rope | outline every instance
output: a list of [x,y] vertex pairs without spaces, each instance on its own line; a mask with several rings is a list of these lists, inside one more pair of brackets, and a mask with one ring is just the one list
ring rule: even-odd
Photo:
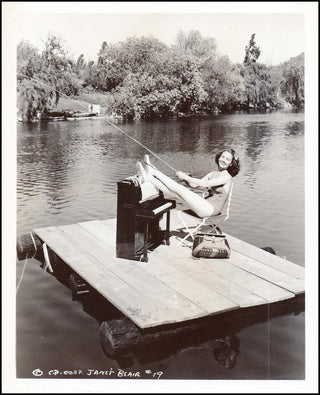
[[26,255],[25,263],[24,264],[20,279],[17,285],[16,290],[16,295],[17,295],[19,288],[22,282],[25,270],[28,260],[28,255]]
[[29,232],[30,235],[32,239],[34,245],[35,251],[33,256],[35,256],[36,252],[37,252],[37,248],[36,243],[32,234],[32,232]]
[[52,274],[53,272],[53,271],[50,261],[47,247],[46,243],[43,243],[43,250],[45,262],[45,265],[43,270],[46,271],[47,268],[49,268],[49,270]]

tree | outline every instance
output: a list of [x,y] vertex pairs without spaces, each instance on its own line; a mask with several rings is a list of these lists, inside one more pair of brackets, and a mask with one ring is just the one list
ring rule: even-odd
[[17,45],[17,76],[19,81],[26,76],[31,77],[38,73],[42,67],[41,62],[41,57],[37,49],[28,42],[23,40]]
[[217,109],[228,109],[237,108],[243,98],[244,92],[243,78],[240,74],[239,68],[232,65],[228,57],[226,55],[207,62],[206,63],[202,70],[202,74],[204,81],[204,86],[208,96],[206,103],[206,109],[211,112]]
[[166,50],[166,46],[157,39],[150,37],[129,37],[126,41],[115,44],[108,45],[104,41],[99,52],[96,76],[94,83],[96,88],[105,91],[109,91],[120,85],[129,74],[147,71],[154,58],[158,53]]
[[248,64],[257,62],[261,52],[260,48],[256,46],[255,39],[255,32],[251,37],[249,43],[245,48],[245,53],[244,64]]
[[284,95],[285,99],[288,103],[293,104],[296,108],[300,108],[304,106],[304,80],[303,71],[296,67],[293,66],[283,72],[283,80],[281,81],[280,88],[281,93]]
[[21,41],[17,47],[17,105],[20,117],[23,119],[29,120],[37,115],[37,111],[41,113],[47,110],[48,106],[52,103],[51,100],[52,98],[51,91],[47,86],[39,84],[37,79],[43,66],[42,59],[36,48],[26,41]]
[[58,37],[49,34],[47,41],[45,43],[45,49],[42,53],[43,66],[41,72],[41,78],[54,88],[54,92],[56,103],[57,104],[60,98],[61,93],[68,95],[68,96],[77,94],[80,88],[80,84],[76,80],[73,75],[73,69],[74,65],[71,59],[67,58],[67,51],[65,50],[63,41]]
[[187,34],[181,31],[178,33],[175,42],[174,48],[186,54],[190,54],[199,59],[204,58],[205,60],[209,57],[216,55],[216,41],[212,38],[203,38],[199,31],[192,30]]
[[249,108],[265,108],[270,103],[274,103],[276,96],[276,87],[272,82],[271,75],[267,66],[257,61],[261,53],[260,48],[256,46],[255,39],[255,34],[252,34],[249,43],[245,48],[245,56],[242,68],[241,73],[244,78],[244,82],[246,99],[246,106]]
[[51,108],[57,104],[60,98],[61,94],[69,95],[73,95],[77,94],[80,88],[80,83],[73,74],[74,63],[67,56],[62,41],[55,36],[49,35],[45,43],[45,47],[41,54],[31,46],[27,42],[22,42],[17,46],[17,52],[18,106],[22,117],[30,119],[38,114],[45,115]]

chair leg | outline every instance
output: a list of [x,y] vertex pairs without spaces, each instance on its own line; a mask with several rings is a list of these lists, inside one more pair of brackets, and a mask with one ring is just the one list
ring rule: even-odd
[[194,241],[194,235],[203,225],[205,221],[205,219],[202,220],[200,224],[198,224],[195,228],[191,229],[189,228],[183,219],[179,212],[178,211],[178,215],[186,230],[188,234],[182,239],[180,240],[180,244],[181,244],[190,236]]

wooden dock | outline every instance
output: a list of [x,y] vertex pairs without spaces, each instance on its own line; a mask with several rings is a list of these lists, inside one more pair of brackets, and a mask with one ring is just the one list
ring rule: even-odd
[[227,236],[231,249],[230,259],[194,259],[191,254],[191,241],[188,246],[180,245],[177,231],[181,226],[173,209],[171,217],[171,234],[169,246],[161,245],[149,254],[149,262],[143,262],[116,258],[116,219],[84,222],[77,224],[34,229],[34,233],[79,276],[139,327],[143,329],[169,324],[179,323],[229,311],[291,299],[305,291],[304,280],[304,268],[228,235]]

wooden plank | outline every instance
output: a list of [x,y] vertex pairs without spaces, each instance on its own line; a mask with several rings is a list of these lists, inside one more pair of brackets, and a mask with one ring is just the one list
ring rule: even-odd
[[[156,309],[153,303],[144,295],[134,289],[119,277],[107,270],[101,270],[101,266],[99,262],[93,258],[83,254],[75,248],[66,240],[65,235],[61,230],[55,227],[36,229],[33,231],[59,256],[76,272],[90,284],[94,288],[139,326],[143,328],[176,322],[173,318],[164,319],[163,312]],[[166,315],[170,318],[170,313]]]
[[108,220],[109,221],[100,221],[96,220],[98,221],[92,221],[82,222],[78,224],[81,226],[89,232],[93,234],[96,238],[102,241],[107,245],[115,249],[116,247],[116,222]]
[[[189,315],[193,309],[193,305],[199,306],[209,314],[226,311],[236,308],[240,308],[238,304],[227,299],[205,287],[201,290],[198,289],[200,284],[196,283],[190,278],[188,287],[177,286],[177,281],[174,274],[170,276],[171,278],[165,281],[155,273],[146,269],[154,266],[154,259],[148,264],[135,261],[130,266],[126,265],[124,272],[119,272],[123,267],[119,263],[123,260],[119,258],[119,262],[110,269],[115,273],[120,274],[135,287],[140,290],[143,289],[146,295],[151,296],[155,294],[161,299],[166,308],[172,303],[178,302],[181,310],[178,314],[186,314],[186,308]],[[106,241],[106,235],[109,231],[108,227],[104,224],[95,224],[97,226],[91,226],[94,224],[81,224],[91,230],[93,234],[98,235],[102,240]],[[102,248],[96,244],[94,250],[96,254],[101,254]],[[179,301],[181,295],[187,299],[189,304],[186,306],[184,300]],[[198,287],[197,292],[190,292],[190,286],[193,290],[196,285]],[[199,298],[199,291],[203,294],[203,298]],[[78,237],[77,231],[72,233]],[[203,315],[203,312],[199,312],[198,315]],[[79,239],[82,240],[81,236]]]
[[[298,279],[292,278],[284,273],[260,262],[256,264],[253,259],[247,256],[244,256],[232,250],[230,259],[227,261],[250,273],[255,275],[280,287],[287,289],[289,292],[288,296],[293,296],[289,293],[299,294],[304,292],[304,283]],[[180,246],[175,242],[175,249],[170,248],[170,255],[175,254],[175,257],[182,256],[186,257],[189,253],[191,256],[191,250],[185,247]],[[105,239],[109,227],[111,231],[112,224],[104,222],[106,228],[101,227],[102,234]],[[258,296],[265,298],[266,297],[258,293]],[[174,239],[170,239],[172,247]],[[248,290],[252,293],[252,288]],[[263,252],[267,254],[265,251],[261,250]],[[151,260],[152,255],[151,253],[150,258]],[[269,289],[270,285],[266,288]],[[158,247],[157,251],[161,247]],[[219,274],[223,276],[223,273]]]
[[272,283],[261,278],[240,268],[225,260],[216,259],[213,263],[206,268],[207,271],[213,271],[226,277],[230,279],[236,283],[244,287],[254,293],[262,297],[271,303],[292,298],[295,294],[286,290],[286,289],[277,286]]
[[291,276],[299,279],[304,280],[305,276],[305,268],[289,261],[285,259],[279,257],[252,245],[227,234],[227,236],[231,249],[241,253],[242,254],[250,257],[256,260],[285,273]]
[[[230,264],[230,259],[223,260],[219,259],[192,259],[190,255],[186,260],[186,255],[191,254],[191,249],[184,247],[184,257],[179,257],[179,253],[178,249],[174,249],[175,255],[171,262],[172,266],[177,267],[177,265],[185,268],[185,272],[192,270],[192,276],[197,276],[196,278],[203,281],[206,286],[210,285],[211,281],[217,292],[220,292],[231,300],[236,297],[233,292],[238,292],[239,304],[241,299],[243,305],[252,303],[252,299],[256,297],[261,298],[267,303],[271,303],[279,300],[283,300],[294,297],[294,293],[288,291],[235,266]],[[257,304],[263,303],[260,298]],[[237,290],[237,286],[243,288]],[[240,296],[242,290],[244,295]],[[224,265],[229,263],[229,267]],[[166,246],[161,246],[160,249]],[[230,287],[228,291],[227,286]],[[235,284],[235,287],[231,284]]]
[[260,262],[258,262],[251,258],[243,255],[236,251],[232,250],[229,262],[236,266],[266,280],[271,282],[276,285],[296,294],[304,293],[305,289],[304,282],[299,279],[291,277],[285,273],[271,267]]
[[[185,247],[181,247],[181,252],[177,248],[173,248],[171,254],[174,254],[174,259],[172,259],[172,264],[176,266],[176,262],[182,262],[186,267],[192,267],[200,273],[209,277],[213,270],[217,274],[234,282],[242,287],[266,300],[269,303],[277,301],[277,295],[279,296],[279,300],[283,300],[289,298],[294,297],[294,293],[288,291],[270,282],[252,274],[232,264],[233,263],[231,259],[191,259],[191,248]],[[172,239],[173,244],[179,242]],[[158,249],[165,248],[165,246],[162,246]],[[178,258],[180,254],[182,258]],[[188,255],[190,258],[186,259]],[[229,271],[231,267],[233,270]]]
[[[147,298],[159,311],[163,311],[165,317],[169,315],[174,322],[183,321],[193,318],[197,318],[208,314],[208,312],[191,300],[185,298],[178,293],[174,291],[157,278],[146,273],[140,268],[137,261],[118,259],[115,256],[115,251],[107,246],[100,240],[79,225],[69,225],[60,227],[64,232],[66,238],[77,246],[78,249],[92,256],[108,268],[108,270],[121,278],[133,288],[140,292],[144,299]],[[227,305],[228,309],[231,306]]]
[[152,261],[152,265],[146,266],[145,270],[156,273],[164,282],[168,277],[171,281],[170,277],[178,279],[182,282],[190,281],[188,288],[192,287],[197,292],[203,288],[208,288],[237,304],[242,308],[246,307],[250,307],[262,304],[269,303],[266,299],[235,283],[223,275],[210,271],[206,270],[208,266],[206,262],[193,262],[189,260],[181,259],[172,259],[169,264],[164,257],[159,255],[153,257]]
[[[287,274],[298,279],[304,280],[305,276],[305,271],[304,267],[298,265],[285,259],[269,253],[257,247],[236,238],[228,234],[227,236],[231,249],[241,253],[242,254],[250,257],[264,264],[274,268]],[[184,226],[178,216],[178,210],[171,210],[171,220],[170,222],[171,230],[183,229]],[[187,225],[191,227],[195,225],[196,221],[190,216],[184,216],[184,219]]]
[[[161,245],[149,255],[149,263],[120,259],[115,257],[116,239],[116,219],[84,222],[79,224],[38,229],[34,232],[85,280],[139,326],[143,328],[187,320],[232,309],[288,299],[295,296],[288,289],[297,293],[304,292],[304,284],[300,279],[291,277],[284,271],[277,268],[274,259],[271,266],[263,262],[268,257],[275,258],[271,254],[235,239],[228,235],[232,250],[231,258],[227,260],[213,259],[194,260],[191,255],[191,249],[181,246],[174,237],[170,238],[170,246]],[[290,262],[284,270],[288,271],[295,264]],[[254,252],[258,258],[258,263],[252,255]],[[285,261],[276,256],[277,261]],[[238,250],[243,248],[244,254]]]
[[[158,247],[156,250],[149,254],[149,259],[150,265],[144,266],[144,270],[151,272],[155,275],[158,275],[168,286],[173,287],[181,293],[185,292],[189,292],[189,289],[194,290],[194,286],[198,290],[202,288],[211,290],[242,307],[247,307],[267,303],[267,300],[242,287],[232,282],[220,275],[215,273],[211,273],[211,277],[207,277],[206,273],[200,273],[195,266],[191,279],[190,276],[182,276],[181,270],[186,269],[185,261],[181,262],[181,257],[192,259],[191,254],[191,250],[182,246],[177,243],[174,238],[171,238],[171,248],[163,245]],[[108,221],[101,221],[99,226],[94,226],[89,222],[80,224],[91,231],[102,240],[107,240],[109,234],[114,228],[115,224]],[[179,285],[182,283],[187,284],[189,281],[189,286],[185,285],[185,289]],[[180,262],[179,270],[176,270],[176,262]],[[176,276],[180,278],[180,282],[175,279]],[[170,262],[169,266],[166,262]]]
[[196,304],[207,310],[209,314],[214,314],[218,312],[224,312],[229,310],[236,309],[240,307],[236,301],[232,301],[216,291],[213,287],[208,287],[179,270],[170,270],[174,265],[171,266],[167,263],[163,263],[161,257],[157,262],[154,258],[151,264],[142,267],[144,271],[156,276],[164,283],[185,297],[191,300]]
[[[276,285],[274,285],[257,277],[257,286],[252,289],[254,277],[252,276],[248,276],[248,272],[244,270],[238,270],[234,279],[229,277],[229,271],[219,266],[219,271],[215,270],[212,281],[212,285],[214,284],[216,291],[220,290],[222,294],[232,300],[236,295],[232,295],[233,289],[234,289],[232,283],[243,288],[243,295],[241,296],[241,289],[237,289],[239,300],[236,301],[241,305],[251,304],[256,297],[263,299],[266,303],[275,301],[272,290],[273,290],[275,295],[279,294],[281,298],[293,297],[292,293],[283,290]],[[212,275],[212,265],[215,265],[215,262],[224,262],[233,263],[231,259],[224,260],[218,259],[195,259],[191,257],[191,248],[180,246],[178,240],[172,238],[172,249],[169,253],[175,257],[171,261],[172,266],[178,266],[180,261],[186,270],[192,269],[197,280],[205,281],[205,285],[208,286],[209,280]],[[161,246],[153,253],[154,257],[159,255],[160,250],[164,251],[165,246]],[[247,285],[246,279],[251,280]],[[262,303],[261,299],[260,299],[258,304]],[[228,284],[229,290],[225,285]],[[227,279],[230,283],[226,283]]]

